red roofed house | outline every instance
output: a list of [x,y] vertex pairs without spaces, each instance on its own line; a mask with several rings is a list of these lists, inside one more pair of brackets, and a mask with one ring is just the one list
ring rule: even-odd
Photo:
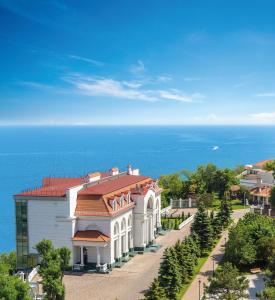
[[99,269],[106,269],[134,249],[141,250],[154,240],[156,232],[161,225],[160,219],[161,199],[161,190],[152,178],[145,176],[140,176],[138,170],[133,170],[129,165],[127,172],[121,172],[116,168],[110,169],[108,173],[92,173],[80,178],[44,178],[41,187],[36,189],[22,192],[14,196],[16,207],[16,233],[17,255],[17,267],[22,269],[34,265],[37,260],[35,245],[43,239],[48,239],[52,241],[55,247],[67,246],[72,252],[72,264],[87,265],[94,265]]

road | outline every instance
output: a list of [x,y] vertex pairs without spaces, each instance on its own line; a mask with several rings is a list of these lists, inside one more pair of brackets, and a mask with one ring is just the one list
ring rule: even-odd
[[115,269],[109,274],[93,274],[71,275],[66,275],[64,279],[66,290],[66,300],[72,300],[79,299],[83,300],[88,299],[107,300],[130,300],[143,299],[143,295],[142,292],[147,289],[153,280],[157,275],[164,250],[166,247],[174,245],[178,239],[183,239],[190,234],[190,223],[180,230],[172,230],[164,236],[159,236],[156,241],[163,246],[155,253],[146,253],[142,255],[137,255],[120,269]]
[[[213,273],[213,261],[212,256],[214,256],[215,257],[214,262],[214,269],[216,269],[223,256],[223,253],[225,240],[228,236],[228,231],[225,231],[222,235],[221,239],[211,253],[211,254],[205,263],[202,267],[199,273],[195,278],[189,287],[182,299],[183,300],[193,300],[200,299],[199,296],[199,279],[201,282],[200,294],[202,298],[203,292],[203,285],[208,283],[208,276],[212,275]],[[248,210],[246,209],[238,210],[234,211],[232,217],[235,223],[242,217],[243,217]]]

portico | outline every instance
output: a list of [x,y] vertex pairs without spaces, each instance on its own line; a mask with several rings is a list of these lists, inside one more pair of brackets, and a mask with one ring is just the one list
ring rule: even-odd
[[95,265],[96,268],[99,269],[103,266],[106,265],[109,260],[110,254],[110,249],[109,240],[111,239],[99,231],[95,230],[86,230],[84,231],[77,231],[73,238],[73,246],[74,264],[80,264],[81,267],[84,267],[88,265]]

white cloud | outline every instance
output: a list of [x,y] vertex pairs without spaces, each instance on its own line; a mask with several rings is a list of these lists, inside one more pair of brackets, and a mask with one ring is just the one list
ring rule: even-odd
[[151,95],[150,91],[144,91],[129,87],[129,83],[125,84],[126,82],[113,80],[113,79],[104,78],[102,79],[94,79],[93,81],[79,82],[75,82],[75,87],[76,85],[77,90],[86,95],[93,96],[103,96],[120,98],[131,99],[141,100],[148,101],[156,101],[157,99],[155,96]]
[[100,66],[104,65],[104,63],[97,60],[92,59],[76,55],[70,54],[67,56],[72,59],[81,61],[90,63],[91,64],[96,66]]
[[260,93],[254,95],[257,97],[275,97],[275,92],[263,92],[265,93]]
[[173,100],[184,102],[194,102],[196,99],[203,98],[205,97],[203,95],[199,93],[195,93],[190,95],[187,95],[180,91],[176,89],[172,89],[168,90],[160,90],[159,92],[159,96],[164,99],[168,99]]
[[275,112],[261,112],[263,113],[259,113],[253,114],[250,116],[252,120],[256,122],[256,123],[263,124],[275,124]]
[[169,100],[181,102],[198,102],[198,99],[204,98],[203,94],[198,93],[194,93],[189,95],[180,90],[174,89],[161,90],[155,89],[145,89],[141,82],[120,80],[115,80],[111,78],[97,77],[91,77],[75,73],[63,78],[63,79],[71,84],[75,87],[76,91],[82,94],[89,96],[101,96],[118,98],[135,100],[152,101]]
[[138,60],[136,64],[131,67],[131,69],[130,69],[133,74],[139,74],[144,73],[145,69],[145,66],[142,60]]

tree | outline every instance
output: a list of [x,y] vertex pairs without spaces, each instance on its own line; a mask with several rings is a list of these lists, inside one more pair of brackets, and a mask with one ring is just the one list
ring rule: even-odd
[[[182,270],[182,275],[183,273],[186,278],[186,274],[189,278],[193,275],[194,270],[194,266],[195,266],[197,262],[197,258],[194,252],[192,252],[192,247],[190,243],[189,243],[185,240],[186,241],[182,241],[179,245],[178,252],[178,256],[179,264]],[[184,276],[183,279],[185,279]]]
[[210,250],[213,243],[213,238],[212,240],[213,234],[213,230],[211,224],[210,218],[209,218],[204,206],[203,205],[199,205],[198,210],[194,218],[194,221],[191,228],[192,233],[196,233],[197,234],[199,238],[200,246],[202,253],[204,253],[208,251],[206,250]]
[[216,172],[214,180],[214,190],[218,193],[219,197],[219,198],[223,198],[227,190],[228,192],[231,186],[231,185],[238,184],[238,181],[233,171],[227,168],[225,169],[221,169]]
[[181,278],[180,271],[175,250],[172,246],[171,248],[166,248],[164,252],[164,258],[161,264],[159,272],[159,280],[161,285],[165,290],[166,295],[168,299],[176,299],[177,293],[179,292],[181,285]]
[[274,210],[275,208],[275,187],[273,187],[271,191],[270,200],[271,206]]
[[222,199],[221,200],[220,205],[220,209],[217,215],[217,219],[219,220],[220,225],[224,228],[228,227],[228,226],[230,223],[231,219],[232,209],[230,201],[226,198]]
[[269,171],[273,171],[275,174],[275,160],[274,160],[267,162],[264,167],[265,170]]
[[214,193],[209,193],[203,192],[205,193],[199,194],[197,198],[199,203],[201,203],[207,208],[209,208],[213,206],[214,198]]
[[16,255],[15,251],[13,251],[9,253],[4,253],[0,254],[0,274],[9,274],[11,275],[16,269]]
[[[263,260],[263,255],[269,252],[271,253],[273,247],[271,241],[267,242],[270,244],[266,249],[266,242],[262,239],[265,237],[275,237],[275,220],[266,216],[248,213],[230,230],[229,235],[229,239],[226,246],[224,259],[230,262],[237,267],[246,269],[256,264],[266,264],[267,260]],[[264,251],[261,249],[265,247]]]
[[55,300],[64,299],[65,290],[62,281],[64,271],[68,266],[70,258],[70,250],[64,247],[58,249],[54,249],[51,241],[44,239],[36,245],[37,252],[41,258],[39,273],[42,278],[43,291],[47,294],[46,299]]
[[158,278],[155,278],[154,280],[147,291],[146,291],[144,295],[146,300],[167,300],[164,288],[160,285],[160,282]]
[[244,276],[240,276],[239,270],[230,263],[227,262],[222,265],[221,269],[217,269],[214,276],[210,278],[210,285],[206,288],[206,292],[210,297],[211,299],[224,300],[237,300],[249,297],[246,291],[249,285],[249,281]]
[[182,195],[183,186],[183,182],[179,174],[175,173],[176,174],[163,175],[159,178],[158,182],[159,186],[163,188],[162,199],[162,207],[165,207],[169,205],[170,199],[177,199],[181,197]]
[[58,249],[59,254],[60,258],[60,265],[62,273],[62,275],[61,279],[63,279],[64,275],[64,271],[69,268],[69,264],[70,260],[71,252],[67,247],[62,247]]
[[0,277],[0,299],[7,300],[31,300],[30,293],[30,288],[28,284],[24,282],[18,277],[14,276],[10,276],[7,274],[1,274]]
[[261,300],[274,300],[275,298],[275,287],[266,287],[263,291],[257,294],[258,298]]

